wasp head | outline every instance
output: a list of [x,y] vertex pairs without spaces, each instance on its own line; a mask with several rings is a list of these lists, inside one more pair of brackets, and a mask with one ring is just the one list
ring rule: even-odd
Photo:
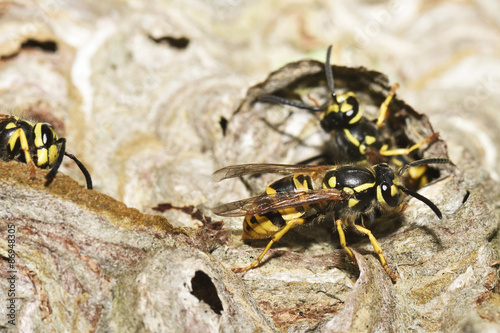
[[[57,162],[58,158],[61,153],[61,145],[62,143],[58,137],[52,125],[45,123],[36,123],[33,129],[34,137],[34,141],[36,149],[36,165],[41,168],[46,168],[51,167]],[[62,153],[64,156],[64,151]]]
[[327,132],[338,130],[351,126],[358,122],[361,118],[361,113],[359,107],[359,103],[354,93],[352,92],[348,92],[345,94],[339,95],[336,99],[335,103],[331,104],[325,112],[324,112],[320,123],[322,128]]
[[401,186],[398,178],[387,163],[382,163],[374,166],[376,176],[376,180],[377,200],[383,205],[393,208],[397,207],[401,204],[402,198],[401,192],[400,190]]

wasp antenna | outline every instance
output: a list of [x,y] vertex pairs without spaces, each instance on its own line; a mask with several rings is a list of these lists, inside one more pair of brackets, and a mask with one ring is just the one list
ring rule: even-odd
[[257,100],[260,102],[283,104],[311,111],[322,111],[326,108],[323,106],[311,106],[295,101],[287,99],[282,97],[271,95],[266,95],[259,97]]
[[408,169],[412,167],[423,165],[436,164],[447,164],[451,161],[447,158],[429,158],[427,159],[423,159],[411,162],[405,165],[399,170],[398,175],[400,176]]
[[58,140],[61,144],[58,157],[52,168],[46,176],[45,178],[50,181],[55,178],[55,177],[64,157],[67,156],[73,160],[74,160],[84,175],[86,179],[87,186],[88,190],[93,188],[92,182],[90,174],[84,165],[73,155],[66,152],[65,150],[66,138],[61,138]]
[[90,174],[84,165],[72,154],[65,152],[65,155],[74,161],[78,166],[84,175],[86,180],[87,185],[87,189],[91,190],[93,187],[92,180]]
[[61,146],[59,150],[59,154],[56,161],[53,166],[49,172],[45,177],[47,180],[51,180],[55,177],[64,157],[65,153],[65,145],[66,141],[65,138],[59,138],[61,139],[57,140],[61,142]]
[[442,214],[441,212],[435,204],[427,198],[420,194],[416,192],[410,190],[402,186],[399,186],[399,189],[403,191],[405,193],[419,200],[424,203],[430,208],[431,208],[436,215],[439,219],[442,219]]
[[331,53],[332,45],[330,45],[327,51],[327,55],[325,65],[325,70],[327,81],[328,86],[334,100],[335,104],[338,104],[334,87],[333,72],[330,63],[330,57]]

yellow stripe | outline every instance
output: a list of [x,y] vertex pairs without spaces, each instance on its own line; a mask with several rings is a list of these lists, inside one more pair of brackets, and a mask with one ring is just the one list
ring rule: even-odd
[[295,174],[293,177],[293,182],[296,189],[300,190],[304,190],[308,191],[309,189],[307,185],[307,177],[304,177],[304,181],[302,184],[298,179],[298,177],[302,175],[299,174]]
[[274,194],[278,192],[273,188],[268,185],[266,188],[266,194]]
[[4,128],[6,129],[10,129],[15,128],[18,126],[13,122],[8,123]]
[[[305,213],[296,210],[295,208],[287,208],[285,209],[277,211],[282,215],[282,218],[288,223],[289,221],[297,219],[301,217]],[[307,208],[306,205],[305,208]]]
[[14,148],[16,144],[16,143],[19,139],[20,133],[19,135],[20,131],[18,130],[16,130],[11,136],[8,141],[9,147],[11,152]]
[[360,111],[359,109],[355,117],[350,120],[349,124],[351,125],[358,122],[361,119],[362,115]]
[[354,198],[350,198],[348,201],[348,206],[351,207],[352,207],[359,203],[359,200],[358,200]]
[[[265,216],[259,215],[255,215],[256,224],[251,222],[252,217],[250,216],[245,217],[243,225],[243,239],[256,239],[267,238],[271,236],[281,229],[277,227]],[[249,232],[246,227],[247,225],[251,228]]]
[[353,109],[351,104],[349,104],[345,102],[343,102],[341,106],[341,112],[344,113],[345,113]]
[[47,149],[43,148],[44,149],[37,149],[37,163],[36,161],[37,166],[41,166],[47,163],[48,163],[48,153]]
[[408,172],[410,175],[412,179],[417,179],[423,176],[427,170],[427,166],[425,165],[421,165],[423,166],[418,166],[409,168]]
[[344,187],[343,189],[343,193],[344,192],[348,195],[352,195],[354,194],[354,190],[352,188],[348,187]]
[[339,111],[339,105],[335,104],[332,104],[328,107],[327,112],[324,113],[322,118],[323,118],[329,114],[333,112],[336,113],[340,112]]
[[376,140],[376,138],[372,136],[367,135],[366,137],[365,135],[365,142],[369,145],[373,144]]
[[351,91],[339,95],[338,98],[339,103],[342,103],[346,101],[348,97],[352,97],[356,98],[356,95]]
[[391,195],[392,197],[396,196],[396,195],[398,191],[397,187],[395,185],[391,185]]
[[35,136],[34,141],[36,147],[41,147],[45,144],[43,144],[41,127],[42,125],[41,123],[37,123],[34,127],[34,132]]
[[354,188],[354,192],[355,191],[358,193],[366,190],[373,187],[376,183],[374,182],[372,183],[365,183],[358,186]]
[[56,145],[55,143],[48,148],[48,165],[51,166],[54,164],[57,159],[58,154],[59,156],[59,151],[57,146]]
[[355,146],[359,147],[360,145],[360,143],[356,137],[352,135],[350,131],[348,129],[344,129],[345,134],[349,141],[355,145]]
[[381,191],[381,187],[379,185],[377,188],[377,199],[380,203],[385,204],[383,203],[387,204],[386,203],[382,195]]
[[48,163],[48,158],[49,158],[47,149],[45,148],[44,147],[42,131],[42,123],[37,123],[34,127],[34,141],[35,145],[37,148],[37,160],[36,162],[37,166],[41,166]]

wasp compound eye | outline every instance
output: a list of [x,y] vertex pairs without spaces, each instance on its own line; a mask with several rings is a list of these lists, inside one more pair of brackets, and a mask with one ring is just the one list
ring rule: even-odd
[[388,182],[382,182],[384,183],[380,184],[380,188],[382,195],[383,200],[391,207],[397,207],[399,204],[399,192],[397,188],[392,184],[386,183]]
[[343,104],[341,110],[343,111],[345,118],[345,124],[347,124],[351,125],[359,120],[361,118],[355,118],[358,116],[359,112],[359,104],[358,99],[351,95],[349,95]]
[[51,126],[50,126],[46,124],[42,125],[42,131],[41,129],[42,135],[42,141],[44,146],[46,147],[50,147],[54,142],[54,132]]

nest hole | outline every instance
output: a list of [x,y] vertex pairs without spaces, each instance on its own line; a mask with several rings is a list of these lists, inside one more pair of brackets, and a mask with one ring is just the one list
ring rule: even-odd
[[194,276],[191,281],[191,285],[192,289],[191,294],[195,296],[195,297],[209,305],[212,310],[217,314],[220,315],[223,310],[223,306],[221,301],[218,295],[217,290],[211,279],[207,274],[200,270],[197,270]]

